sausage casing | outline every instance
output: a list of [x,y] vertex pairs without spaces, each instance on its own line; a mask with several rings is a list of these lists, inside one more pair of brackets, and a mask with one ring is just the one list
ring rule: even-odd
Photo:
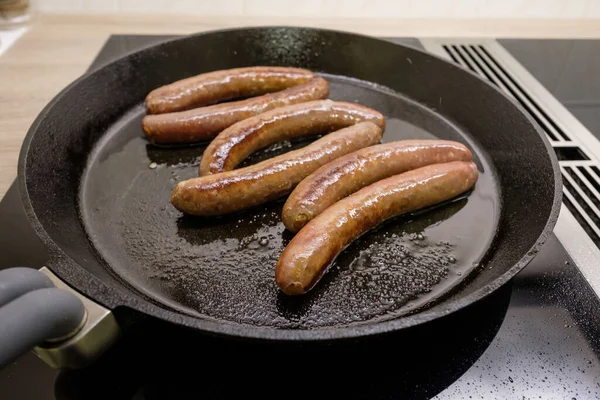
[[286,295],[301,295],[312,289],[339,254],[356,239],[388,219],[440,203],[467,191],[474,185],[478,177],[477,167],[472,161],[454,161],[447,163],[429,165],[384,179],[365,187],[332,205],[304,226],[293,238],[282,253],[276,267],[276,283]]
[[199,172],[200,176],[232,170],[251,154],[256,151],[276,142],[305,136],[332,132],[355,124],[364,121],[371,121],[380,127],[383,131],[385,127],[385,119],[382,114],[370,108],[353,103],[332,101],[328,99],[305,102],[277,108],[241,121],[224,130],[213,139],[204,152],[200,163]]
[[329,83],[321,77],[314,77],[305,83],[280,91],[238,101],[224,103],[177,112],[146,115],[142,121],[142,127],[151,142],[164,144],[169,143],[188,143],[213,139],[217,134],[226,128],[242,120],[279,107],[315,100],[328,98],[329,92]]
[[175,112],[216,103],[237,98],[257,96],[286,89],[306,82],[317,75],[313,72],[305,69],[284,67],[254,66],[215,71],[192,76],[160,87],[153,90],[146,96],[145,103],[148,114],[153,114]]
[[194,178],[178,183],[172,192],[171,203],[180,211],[187,214],[201,216],[211,216],[222,215],[239,211],[277,199],[289,193],[303,179],[319,167],[338,157],[379,142],[382,134],[381,128],[370,122],[363,122],[329,134],[300,149],[277,156],[247,167],[221,173]]
[[362,149],[339,158],[321,167],[299,183],[289,196],[283,208],[282,219],[286,228],[292,232],[297,232],[312,219],[332,204],[364,187],[382,179],[431,164],[455,161],[469,161],[473,158],[471,151],[464,145],[455,141],[441,140],[402,140],[376,145]]

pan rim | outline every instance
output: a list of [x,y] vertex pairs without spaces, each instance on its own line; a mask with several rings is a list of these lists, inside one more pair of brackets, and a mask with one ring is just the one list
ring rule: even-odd
[[[64,88],[42,109],[29,128],[21,147],[18,162],[18,187],[25,212],[31,225],[51,256],[47,267],[76,290],[98,303],[113,310],[122,307],[127,307],[142,313],[168,322],[195,329],[200,332],[244,339],[287,341],[323,341],[345,339],[352,339],[383,334],[423,324],[446,316],[463,309],[494,292],[509,281],[535,258],[539,248],[546,242],[552,233],[558,219],[562,203],[562,181],[558,161],[547,138],[541,128],[522,106],[475,73],[459,67],[440,57],[408,44],[397,44],[382,38],[349,31],[299,26],[274,25],[269,26],[237,27],[206,31],[174,37],[125,54],[79,77]],[[524,255],[513,266],[487,285],[466,296],[459,298],[440,307],[431,308],[400,318],[354,325],[326,327],[299,330],[247,325],[222,320],[217,322],[209,319],[204,319],[164,308],[144,300],[139,300],[130,294],[111,287],[71,259],[51,238],[38,218],[29,196],[27,185],[27,160],[29,148],[41,123],[57,102],[74,87],[103,70],[133,55],[140,55],[145,51],[175,42],[198,37],[230,32],[265,30],[266,29],[308,30],[315,32],[325,32],[381,42],[387,42],[393,45],[407,48],[438,60],[478,79],[507,100],[521,113],[534,129],[545,146],[553,172],[554,193],[551,208],[544,226],[535,242]],[[95,296],[87,285],[91,282],[104,290]]]

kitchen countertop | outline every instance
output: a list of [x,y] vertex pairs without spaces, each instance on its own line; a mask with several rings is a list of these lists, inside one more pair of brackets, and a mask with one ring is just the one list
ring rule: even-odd
[[43,14],[37,16],[32,26],[0,59],[0,155],[0,198],[4,196],[17,174],[17,161],[22,141],[30,125],[41,110],[58,92],[83,73],[111,34],[184,34],[231,27],[269,25],[288,25],[318,27],[356,32],[375,36],[414,37],[473,37],[516,38],[600,38],[600,20],[529,20],[525,19],[497,20],[376,19],[312,19],[220,17],[144,15],[109,15]]

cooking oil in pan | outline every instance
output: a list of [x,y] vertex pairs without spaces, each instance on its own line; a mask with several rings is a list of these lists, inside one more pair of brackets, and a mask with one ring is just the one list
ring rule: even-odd
[[[105,261],[107,266],[142,295],[167,307],[200,317],[254,325],[302,329],[365,323],[398,317],[414,311],[439,298],[473,273],[492,243],[500,207],[494,174],[485,156],[464,132],[450,122],[416,103],[377,87],[329,76],[331,83],[331,98],[357,102],[378,109],[387,116],[387,124],[382,141],[422,138],[440,138],[462,141],[473,150],[480,175],[473,191],[441,205],[390,220],[353,243],[337,258],[317,285],[304,297],[287,297],[278,290],[274,277],[275,266],[281,253],[293,236],[281,223],[281,211],[285,198],[245,212],[214,218],[185,217],[169,204],[171,191],[178,181],[197,176],[198,163],[204,149],[203,145],[162,148],[148,144],[139,126],[144,111],[141,106],[109,132],[93,154],[82,185],[81,212],[89,237]],[[253,155],[243,164],[250,164],[305,145],[315,138],[300,141],[279,143]]]

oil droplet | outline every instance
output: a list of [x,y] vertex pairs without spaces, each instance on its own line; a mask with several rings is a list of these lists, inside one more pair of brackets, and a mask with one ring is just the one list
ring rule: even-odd
[[149,168],[152,169],[158,168],[156,167],[158,166],[156,162],[153,162],[149,164]]
[[451,256],[450,257],[449,255],[448,260],[450,263],[455,263],[456,261],[455,257]]
[[420,233],[418,235],[417,233],[416,240],[422,241],[423,239],[424,241],[424,236]]
[[269,242],[268,238],[263,236],[259,240],[259,244],[262,246],[266,246],[270,243]]

